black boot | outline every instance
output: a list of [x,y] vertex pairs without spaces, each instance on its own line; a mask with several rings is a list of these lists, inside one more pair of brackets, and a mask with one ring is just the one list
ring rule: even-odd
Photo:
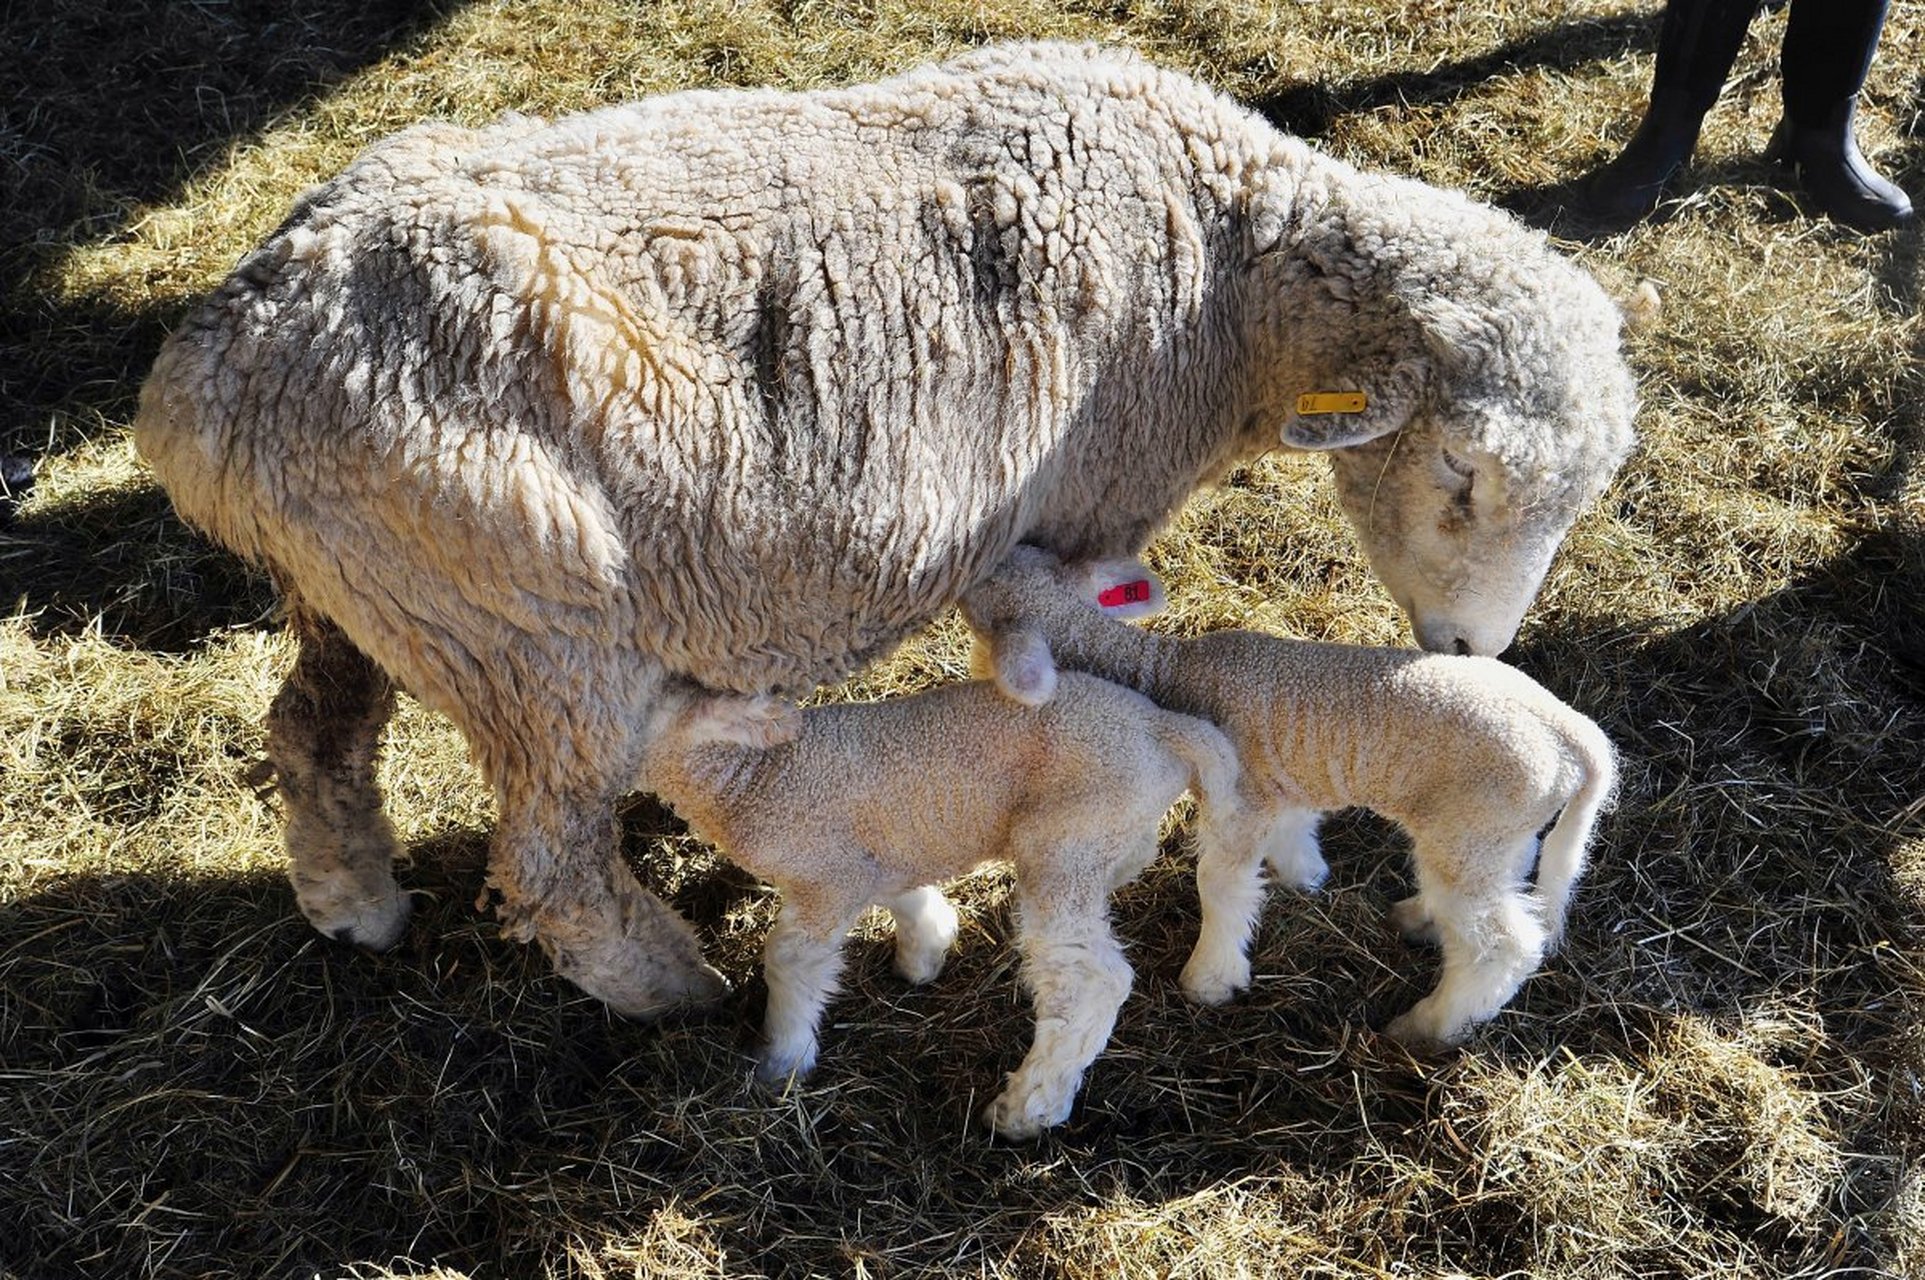
[[24,457],[6,455],[0,457],[0,530],[12,526],[15,504],[25,498],[34,485],[35,474],[32,462]]
[[1715,103],[1756,8],[1756,0],[1667,0],[1660,25],[1651,100],[1636,132],[1620,155],[1583,181],[1574,203],[1577,212],[1603,222],[1626,223],[1646,217],[1661,199],[1666,183],[1678,172],[1694,148],[1704,116]]
[[1766,156],[1777,164],[1794,170],[1812,203],[1832,219],[1862,232],[1876,232],[1910,225],[1917,217],[1907,193],[1875,172],[1858,150],[1852,128],[1856,97],[1847,97],[1816,126],[1794,125],[1789,115],[1782,118],[1767,148]]
[[1649,215],[1662,197],[1665,185],[1677,172],[1695,147],[1706,108],[1697,105],[1700,95],[1685,89],[1655,88],[1641,124],[1620,154],[1585,180],[1575,203],[1577,211],[1600,222],[1631,223]]

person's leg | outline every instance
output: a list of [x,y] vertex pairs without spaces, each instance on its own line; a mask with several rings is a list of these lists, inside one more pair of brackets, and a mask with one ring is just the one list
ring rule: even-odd
[[1668,0],[1661,25],[1651,98],[1640,125],[1621,153],[1587,180],[1579,201],[1579,212],[1609,221],[1634,221],[1649,214],[1662,196],[1665,183],[1676,173],[1695,147],[1703,119],[1719,95],[1757,7],[1756,0]]
[[1791,6],[1781,57],[1784,113],[1766,154],[1777,162],[1795,168],[1813,203],[1834,220],[1863,231],[1881,230],[1909,223],[1916,216],[1907,194],[1873,170],[1857,149],[1852,126],[1857,96],[1869,70],[1887,8],[1887,0],[1797,0]]

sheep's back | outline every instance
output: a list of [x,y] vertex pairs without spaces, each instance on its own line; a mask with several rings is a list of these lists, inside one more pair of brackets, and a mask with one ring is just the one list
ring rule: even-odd
[[[424,630],[469,653],[533,633],[646,652],[718,689],[800,690],[855,669],[928,620],[1021,536],[1044,522],[1139,546],[1216,459],[1194,397],[1159,395],[1155,371],[1128,357],[1196,319],[1208,269],[1191,163],[1196,129],[1237,139],[1249,123],[1199,88],[1143,65],[1060,51],[1052,57],[993,56],[846,91],[679,94],[548,124],[520,118],[483,130],[424,125],[382,143],[312,194],[169,341],[144,392],[136,438],[186,517],[271,570],[391,667],[414,657]],[[1183,375],[1207,385],[1219,372],[1189,361]],[[1105,393],[1120,363],[1138,384]]]

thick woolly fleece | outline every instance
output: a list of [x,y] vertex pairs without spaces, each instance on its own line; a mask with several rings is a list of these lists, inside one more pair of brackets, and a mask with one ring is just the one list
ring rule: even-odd
[[[516,117],[479,130],[425,123],[385,140],[300,200],[285,222],[168,339],[142,392],[135,439],[186,519],[272,573],[304,616],[326,620],[400,685],[460,724],[503,806],[493,874],[511,928],[541,939],[583,985],[631,1012],[689,993],[641,976],[616,995],[661,913],[616,864],[607,800],[633,777],[665,678],[684,675],[718,691],[799,693],[863,666],[924,624],[1024,538],[1071,556],[1134,554],[1200,483],[1279,443],[1331,450],[1344,500],[1374,565],[1431,646],[1503,647],[1577,510],[1602,488],[1631,444],[1632,384],[1618,353],[1616,308],[1585,274],[1507,216],[1410,181],[1364,175],[1312,151],[1206,87],[1129,55],[1081,46],[1015,44],[846,90],[679,93],[552,122]],[[1300,393],[1361,389],[1365,412],[1299,418]],[[366,706],[315,707],[317,719],[364,717]]]
[[725,854],[782,890],[782,907],[764,948],[769,997],[762,1075],[772,1080],[805,1073],[815,1064],[820,1015],[836,984],[844,934],[871,903],[890,909],[897,922],[897,968],[914,982],[935,978],[956,931],[956,915],[934,886],[994,859],[1013,863],[1023,978],[1037,1005],[1032,1049],[984,1116],[1004,1136],[1026,1137],[1067,1117],[1085,1071],[1107,1042],[1132,976],[1108,922],[1108,896],[1155,859],[1159,819],[1186,788],[1194,788],[1204,809],[1233,802],[1237,765],[1229,741],[1211,724],[1160,709],[1140,694],[1091,677],[1067,674],[1049,704],[1033,709],[1004,697],[991,682],[970,682],[879,703],[834,705],[801,712],[798,737],[765,750],[715,740],[728,734],[727,721],[699,700],[658,736],[648,752],[644,781]]
[[[1242,629],[1185,638],[1159,636],[1126,624],[1116,614],[1141,616],[1161,604],[1160,584],[1136,561],[1065,565],[1047,552],[1026,546],[963,598],[962,609],[1001,688],[1028,703],[1048,698],[1055,663],[1139,690],[1159,705],[1221,726],[1236,749],[1241,769],[1237,802],[1207,813],[1198,838],[1203,934],[1183,976],[1185,991],[1206,1004],[1226,1000],[1249,984],[1248,944],[1261,899],[1260,871],[1266,860],[1288,884],[1314,889],[1328,872],[1315,836],[1323,812],[1364,806],[1398,822],[1410,833],[1419,892],[1398,906],[1395,919],[1410,934],[1442,942],[1445,971],[1437,989],[1388,1028],[1394,1036],[1417,1042],[1454,1043],[1503,1007],[1558,940],[1595,821],[1616,787],[1615,754],[1602,729],[1521,672],[1494,659],[1298,641]],[[1105,612],[1097,603],[1113,582],[1141,580],[1140,603]],[[1533,894],[1525,892],[1540,832],[1552,820]]]

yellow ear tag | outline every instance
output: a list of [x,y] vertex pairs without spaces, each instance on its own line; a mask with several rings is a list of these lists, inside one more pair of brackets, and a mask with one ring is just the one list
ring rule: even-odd
[[1336,413],[1355,413],[1364,411],[1367,405],[1366,393],[1359,391],[1347,392],[1326,392],[1306,393],[1300,396],[1297,402],[1297,413],[1301,416],[1309,416]]

